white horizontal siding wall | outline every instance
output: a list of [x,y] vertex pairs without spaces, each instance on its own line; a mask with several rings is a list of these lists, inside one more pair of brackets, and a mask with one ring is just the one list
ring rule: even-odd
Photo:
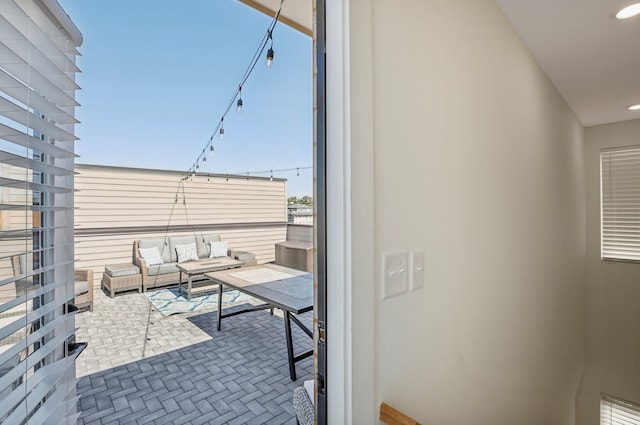
[[274,261],[275,244],[287,239],[286,194],[286,180],[276,179],[219,175],[197,175],[192,182],[181,180],[181,172],[92,165],[77,165],[75,204],[75,244],[76,268],[90,268],[94,270],[95,285],[98,289],[105,265],[131,262],[133,241],[142,238],[161,238],[167,235],[173,236],[197,233],[215,233],[228,242],[231,249],[250,251],[255,254],[259,263]]

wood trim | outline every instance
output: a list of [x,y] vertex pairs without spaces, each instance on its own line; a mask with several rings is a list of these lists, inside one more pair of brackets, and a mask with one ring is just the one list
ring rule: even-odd
[[[313,37],[313,31],[298,23],[286,17],[281,14],[278,20],[283,23],[293,28],[310,37]],[[256,1],[252,0],[239,0],[240,2],[245,4],[250,7],[268,16],[273,17],[277,11],[271,9]]]
[[380,420],[388,425],[420,425],[417,421],[402,413],[383,402],[380,407]]
[[115,235],[119,234],[148,233],[160,233],[165,232],[169,233],[180,232],[186,232],[191,231],[195,232],[225,230],[258,228],[281,227],[285,227],[289,224],[286,222],[250,222],[248,223],[232,223],[210,224],[186,225],[154,226],[133,226],[115,227],[75,229],[75,236]]

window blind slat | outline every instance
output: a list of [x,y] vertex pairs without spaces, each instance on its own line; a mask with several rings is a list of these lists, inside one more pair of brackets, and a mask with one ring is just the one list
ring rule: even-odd
[[70,193],[74,191],[73,189],[58,186],[54,185],[49,185],[40,183],[26,182],[18,180],[7,178],[0,177],[0,185],[9,188],[17,188],[21,190],[28,190],[36,192],[49,193]]
[[32,39],[34,45],[39,46],[41,51],[55,63],[59,69],[69,72],[80,72],[79,68],[70,59],[67,53],[80,54],[73,48],[70,50],[66,47],[74,45],[58,44],[53,40],[37,25],[30,25],[30,20],[28,14],[17,6],[14,2],[6,1],[0,3],[0,14],[6,19],[8,23],[19,31],[23,35],[25,39]]
[[16,78],[24,82],[30,82],[29,86],[33,88],[37,94],[45,94],[56,104],[64,107],[75,106],[79,106],[76,100],[65,93],[61,88],[57,86],[49,80],[36,69],[32,68],[28,63],[24,61],[9,48],[5,44],[0,42],[0,57],[7,58],[3,62],[2,67]]
[[21,106],[5,98],[0,97],[0,115],[1,115],[15,122],[36,130],[41,133],[46,134],[51,138],[61,141],[78,140],[75,136],[45,119],[40,116],[41,112],[37,111],[31,112],[26,110]]
[[58,158],[71,158],[78,157],[74,153],[56,146],[50,143],[45,142],[40,139],[13,128],[4,124],[0,123],[0,139],[4,139],[6,141],[14,143],[17,145],[43,153]]
[[6,20],[0,15],[0,39],[12,52],[26,63],[27,61],[34,67],[38,69],[54,84],[64,90],[75,90],[79,88],[76,83],[65,74],[64,71],[57,66],[46,56],[32,46],[22,34],[18,31]]
[[38,95],[28,88],[26,85],[5,72],[4,70],[0,69],[0,86],[3,87],[5,93],[14,99],[40,112],[58,124],[72,124],[80,122],[76,118],[61,109],[56,105],[48,101],[43,97]]
[[67,168],[56,166],[32,159],[24,157],[0,150],[0,163],[2,163],[28,170],[36,171],[58,176],[63,176],[74,175],[74,171]]

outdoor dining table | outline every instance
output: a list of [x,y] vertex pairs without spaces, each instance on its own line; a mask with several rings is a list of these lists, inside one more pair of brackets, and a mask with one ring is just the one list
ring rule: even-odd
[[[218,284],[219,295],[218,299],[217,330],[221,331],[221,323],[223,318],[260,310],[278,308],[282,310],[284,315],[284,324],[290,375],[292,381],[296,380],[295,363],[312,355],[314,350],[309,350],[297,355],[294,354],[291,326],[291,320],[305,333],[313,339],[312,331],[295,316],[313,310],[313,277],[311,273],[273,264],[264,264],[264,265],[205,273],[205,277]],[[225,313],[222,310],[222,297],[223,285],[232,288],[264,302],[263,304]]]

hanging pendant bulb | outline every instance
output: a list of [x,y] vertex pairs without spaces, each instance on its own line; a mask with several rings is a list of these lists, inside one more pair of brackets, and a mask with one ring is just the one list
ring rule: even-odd
[[274,52],[273,48],[269,48],[267,53],[266,60],[266,66],[267,68],[271,68],[273,63],[274,56]]
[[267,52],[266,61],[266,66],[267,68],[271,68],[273,63],[274,55],[273,44],[272,33],[270,30],[268,33],[268,38],[271,42],[270,47]]
[[203,166],[205,165],[207,160],[206,155],[205,156],[203,151],[202,162],[203,160]]
[[297,168],[297,176],[301,175],[299,173],[299,168]]
[[273,181],[273,172],[271,169],[270,181]]
[[221,121],[221,123],[219,133],[219,137],[221,141],[224,140],[224,128],[223,124],[224,116]]
[[243,105],[242,96],[242,88],[240,85],[239,90],[239,97],[237,103],[237,112],[240,113],[241,113]]
[[214,147],[212,143],[210,146],[210,152],[213,157],[214,154]]

